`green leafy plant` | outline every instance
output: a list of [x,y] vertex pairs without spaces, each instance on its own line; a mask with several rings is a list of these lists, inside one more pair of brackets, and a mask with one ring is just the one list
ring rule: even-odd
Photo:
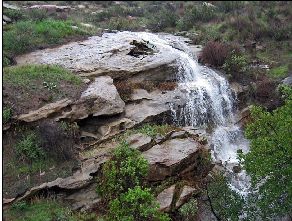
[[16,152],[22,159],[27,160],[31,162],[34,161],[38,161],[44,159],[46,155],[42,148],[40,146],[40,142],[36,133],[32,132],[31,132],[26,135],[16,144],[15,148]]
[[149,167],[147,160],[145,160],[137,150],[130,148],[126,142],[122,142],[114,151],[113,154],[112,159],[106,162],[102,170],[102,177],[98,184],[97,191],[106,201],[113,199],[117,197],[121,194],[126,192],[129,188],[133,188],[139,185],[139,186],[143,184],[143,179],[147,176]]
[[227,73],[228,74],[232,76],[236,75],[238,73],[242,73],[246,71],[248,66],[246,58],[243,56],[234,52],[232,52],[230,56],[227,57],[223,66],[224,69]]
[[11,120],[12,114],[12,109],[8,107],[4,107],[2,115],[3,119],[3,121],[4,125],[5,123],[9,122],[10,118]]
[[179,208],[179,213],[182,218],[182,220],[189,221],[195,220],[198,209],[197,200],[192,198],[189,202],[185,203],[184,205]]
[[253,186],[258,188],[258,199],[256,200],[256,204],[261,211],[263,218],[267,218],[269,213],[270,216],[283,215],[291,212],[292,198],[292,191],[291,187],[292,177],[291,175],[292,167],[291,161],[292,157],[291,146],[292,148],[292,136],[291,132],[292,124],[292,91],[291,87],[285,86],[280,88],[286,99],[285,104],[271,112],[268,112],[260,107],[253,107],[251,113],[253,121],[247,125],[245,133],[247,138],[250,140],[250,151],[246,154],[238,153],[243,161],[245,169],[251,177]]
[[128,189],[127,193],[120,194],[122,195],[111,202],[108,216],[108,220],[117,221],[127,220],[128,221],[142,221],[146,220],[161,221],[170,221],[169,217],[165,214],[158,212],[158,204],[155,200],[154,196],[151,194],[150,189],[144,189],[139,186],[137,186],[132,189]]
[[217,217],[221,220],[226,220],[237,221],[239,216],[242,215],[242,214],[244,203],[243,197],[233,190],[232,190],[228,184],[228,178],[226,178],[223,174],[219,173],[220,174],[214,174],[214,179],[208,184],[207,189],[207,193],[212,209]]

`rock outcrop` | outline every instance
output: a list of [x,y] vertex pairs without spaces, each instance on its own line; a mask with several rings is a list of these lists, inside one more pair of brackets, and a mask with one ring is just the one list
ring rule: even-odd
[[125,105],[124,101],[120,97],[113,83],[113,79],[108,76],[103,76],[101,77],[97,77],[94,82],[90,84],[86,90],[81,94],[80,98],[76,101],[72,101],[68,99],[64,99],[56,102],[48,104],[36,110],[33,110],[26,114],[23,114],[17,117],[18,120],[27,122],[31,122],[46,118],[51,116],[57,120],[64,119],[69,119],[72,121],[80,119],[84,119],[90,115],[95,116],[100,116],[113,115],[121,113],[124,111]]

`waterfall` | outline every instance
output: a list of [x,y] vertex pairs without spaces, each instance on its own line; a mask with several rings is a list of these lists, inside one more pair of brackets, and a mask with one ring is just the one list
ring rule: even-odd
[[212,128],[212,132],[209,135],[209,141],[211,145],[211,151],[213,160],[222,164],[231,178],[230,187],[244,196],[248,194],[250,183],[250,178],[243,169],[240,173],[233,173],[233,167],[239,163],[237,156],[237,150],[241,149],[245,154],[248,150],[249,145],[247,140],[245,139],[241,130],[235,123],[236,107],[236,98],[227,80],[222,76],[210,68],[199,64],[196,58],[189,49],[188,45],[177,36],[169,35],[158,35],[144,32],[137,33],[137,37],[149,42],[155,46],[158,50],[166,50],[177,55],[177,63],[178,71],[177,75],[178,81],[178,86],[182,91],[186,91],[188,103],[182,108],[177,108],[171,105],[174,123],[179,126],[191,126],[197,128]]

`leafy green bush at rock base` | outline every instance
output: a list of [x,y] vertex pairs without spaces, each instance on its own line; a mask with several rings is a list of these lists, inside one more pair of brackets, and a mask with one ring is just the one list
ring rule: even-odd
[[117,221],[125,221],[123,220],[132,221],[142,221],[146,220],[159,221],[170,221],[169,217],[165,214],[157,211],[159,207],[157,202],[156,202],[154,197],[151,193],[149,189],[144,189],[139,186],[137,186],[132,189],[130,189],[125,193],[124,193],[119,197],[111,202],[110,205],[108,220]]
[[146,177],[148,173],[149,166],[147,161],[140,155],[139,151],[130,148],[128,144],[123,141],[114,151],[112,159],[106,162],[102,170],[102,177],[98,185],[97,192],[107,201],[117,197],[121,194],[126,192],[130,188],[142,185],[144,177]]

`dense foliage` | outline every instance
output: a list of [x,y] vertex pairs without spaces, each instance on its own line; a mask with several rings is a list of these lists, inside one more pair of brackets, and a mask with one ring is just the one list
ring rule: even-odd
[[139,186],[137,186],[132,189],[128,189],[127,192],[122,194],[117,198],[110,203],[109,220],[117,221],[121,221],[125,220],[130,221],[142,221],[146,220],[157,221],[168,221],[170,220],[167,216],[162,213],[158,212],[159,207],[157,202],[156,202],[154,197],[150,191],[150,189],[144,189]]
[[292,88],[287,86],[282,88],[286,100],[284,105],[271,112],[268,112],[260,107],[253,107],[252,112],[253,122],[246,127],[246,136],[250,141],[250,152],[245,155],[241,154],[243,158],[245,167],[248,173],[251,175],[253,186],[258,189],[258,198],[255,203],[260,209],[263,217],[267,217],[271,215],[282,215],[291,212],[292,204],[292,190],[291,186],[292,180],[292,116]]
[[113,199],[117,197],[121,194],[127,192],[128,188],[133,188],[136,186],[141,186],[143,183],[143,178],[147,175],[149,166],[147,161],[143,158],[137,150],[129,148],[128,144],[124,142],[114,150],[112,159],[106,162],[102,170],[103,175],[101,179],[97,189],[99,194],[104,198],[108,200]]
[[207,187],[207,195],[208,195],[211,206],[212,209],[217,218],[221,220],[225,220],[238,221],[238,216],[242,215],[242,211],[244,204],[243,198],[235,191],[231,189],[228,183],[228,179],[222,174],[214,174],[214,178]]

